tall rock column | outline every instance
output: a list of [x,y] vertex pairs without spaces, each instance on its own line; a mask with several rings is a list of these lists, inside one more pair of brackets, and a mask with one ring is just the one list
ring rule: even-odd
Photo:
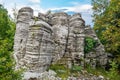
[[[16,26],[16,31],[14,39],[14,56],[16,60],[16,64],[17,63],[23,58],[26,53],[26,45],[28,36],[28,32],[29,26],[31,19],[33,16],[33,10],[32,9],[28,7],[23,7],[25,8],[21,8],[18,13],[17,21]],[[17,69],[18,65],[18,63],[16,67]]]
[[69,23],[70,27],[69,31],[70,29],[69,39],[68,43],[69,41],[69,47],[71,51],[72,57],[74,61],[75,66],[76,65],[79,65],[84,66],[84,61],[83,63],[84,55],[84,37],[85,37],[84,33],[85,21],[81,18],[81,14],[77,14],[79,13],[75,14],[72,16],[71,17]]
[[67,42],[66,44],[66,39],[68,35],[68,15],[67,14],[63,12],[61,12],[53,14],[51,24],[52,24],[53,32],[53,38],[55,45],[55,52],[54,50],[55,57],[54,61],[55,61],[61,58],[61,56],[62,58],[65,53],[66,47]]
[[25,69],[24,74],[24,80],[29,80],[31,78],[38,78],[38,76],[48,68],[51,63],[53,58],[53,54],[54,48],[52,38],[52,32],[53,32],[50,25],[42,19],[42,16],[39,16],[39,20],[37,16],[37,18],[33,18],[33,11],[32,9],[28,7],[23,7],[25,8],[21,8],[19,11],[16,27],[16,31],[14,41],[14,56],[16,60],[16,69],[24,68]]
[[53,49],[53,42],[51,38],[52,34],[52,31],[50,26],[45,22],[41,21],[37,21],[35,24],[30,26],[29,31],[28,38],[26,46],[26,54],[23,59],[21,59],[20,63],[22,68],[24,65],[27,70],[27,72],[40,73],[46,71],[46,70],[51,63],[52,59],[52,54],[54,50]]

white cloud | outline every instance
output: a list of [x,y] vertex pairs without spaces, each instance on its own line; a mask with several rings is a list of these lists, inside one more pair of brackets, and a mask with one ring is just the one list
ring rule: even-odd
[[12,3],[7,6],[6,7],[8,11],[8,13],[13,19],[13,10],[16,6],[17,11],[21,8],[26,6],[28,5],[20,4],[15,5],[14,3]]
[[2,3],[2,0],[0,0],[0,3]]
[[48,10],[46,9],[41,8],[39,4],[37,5],[35,4],[33,5],[28,6],[31,7],[34,11],[34,15],[37,16],[39,12],[44,13]]
[[47,10],[59,10],[57,11],[61,10],[65,12],[70,12],[81,13],[83,18],[86,22],[87,24],[91,24],[92,18],[91,19],[92,10],[92,6],[89,4],[83,4],[75,2],[70,3],[74,6],[63,7],[55,8],[57,7],[53,8],[48,8],[44,9],[39,5],[41,4],[37,4],[35,3],[40,3],[41,0],[28,0],[34,3],[30,4],[24,2],[20,3],[16,3],[17,2],[17,0],[8,0],[12,2],[13,1],[13,3],[9,3],[8,1],[4,0],[0,0],[0,3],[5,3],[5,9],[6,7],[8,11],[11,16],[13,17],[13,13],[12,9],[15,8],[15,2],[16,4],[16,7],[19,11],[20,8],[24,7],[28,6],[26,7],[31,7],[34,11],[34,15],[37,16],[38,14],[38,12],[42,12],[43,13],[47,12]]
[[61,10],[65,12],[70,12],[81,13],[84,20],[85,20],[86,24],[91,24],[89,25],[93,26],[92,19],[92,17],[91,16],[93,11],[92,10],[92,6],[89,4],[82,4],[74,3],[74,5],[69,7],[53,8],[50,8],[50,10],[59,10],[57,11]]
[[80,5],[80,3],[76,2],[72,1],[74,2],[70,2],[70,4],[75,5]]
[[[39,12],[45,13],[45,9],[44,11],[40,6],[36,4],[30,5],[22,4],[20,4],[16,6],[17,11],[18,10],[22,8],[23,7],[31,7],[34,11],[34,16],[37,16],[38,15],[38,11]],[[12,8],[13,10],[14,6],[12,3],[10,7],[10,4],[9,7],[7,7],[9,13],[13,18],[13,13]]]
[[40,0],[28,0],[31,2],[36,3],[40,3]]
[[[20,3],[17,2],[16,4],[16,0],[13,0],[13,2],[14,3],[4,2],[6,1],[2,2],[5,3],[4,7],[7,8],[9,16],[10,15],[13,19],[13,8],[17,7],[15,8],[18,10],[23,7],[31,7],[34,11],[34,15],[37,16],[38,14],[38,12],[44,12],[42,13],[46,12],[41,8],[39,4],[29,4],[24,2]],[[39,2],[41,1],[39,0],[38,0]],[[12,0],[8,0],[11,1],[12,1]],[[2,0],[0,0],[0,1],[1,1]],[[33,0],[33,1],[34,1],[35,0]],[[37,0],[36,1],[37,3]]]
[[1,3],[4,7],[5,1],[4,0],[0,0],[0,5]]
[[78,5],[77,3],[77,6],[67,7],[55,8],[50,8],[50,10],[58,10],[65,9],[65,12],[70,12],[68,11],[77,12],[89,12],[87,11],[91,12],[92,10],[92,6],[88,4]]

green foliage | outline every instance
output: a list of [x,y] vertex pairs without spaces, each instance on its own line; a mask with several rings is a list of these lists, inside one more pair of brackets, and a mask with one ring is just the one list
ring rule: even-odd
[[62,79],[67,78],[70,74],[70,69],[67,68],[63,65],[56,64],[52,64],[49,68],[49,69],[53,70],[58,74],[56,75],[62,78]]
[[[100,9],[104,12],[101,14],[99,14],[95,15],[94,20],[95,25],[94,23],[94,29],[96,32],[101,41],[105,46],[106,50],[111,53],[116,54],[120,53],[120,48],[119,50],[120,46],[120,33],[119,35],[120,27],[119,29],[120,25],[119,26],[120,22],[120,15],[119,17],[120,13],[120,0],[111,0],[108,6],[103,8],[105,9],[103,10],[104,9]],[[96,13],[96,9],[93,8],[93,9]],[[95,3],[92,5],[95,6],[94,4],[96,4],[95,2],[92,3]],[[98,3],[97,5],[99,5],[102,3]],[[97,6],[98,9],[100,6]],[[104,1],[105,0],[101,1],[104,2]],[[104,5],[103,3],[102,5]]]
[[103,19],[104,23],[101,24],[103,24],[105,29],[102,33],[102,36],[105,37],[101,39],[107,42],[105,44],[104,42],[107,51],[116,55],[120,55],[120,48],[119,50],[120,46],[120,33],[119,35],[120,28],[120,24],[119,26],[120,22],[120,15],[119,17],[120,13],[120,0],[111,0],[110,3],[109,7],[107,8],[106,9],[106,10],[103,16],[104,16],[104,21]]
[[35,22],[39,20],[38,17],[34,17]]
[[110,70],[108,74],[109,79],[110,77],[110,80],[119,80],[120,79],[120,75],[119,75],[117,70],[118,66],[118,65],[114,60],[112,63],[111,61],[111,64],[112,68],[111,66]]
[[82,70],[82,68],[83,67],[79,66],[74,65],[74,67],[73,65],[71,71],[73,72],[77,72]]
[[99,16],[103,14],[106,9],[106,6],[107,8],[109,4],[109,0],[91,0],[93,7],[92,6],[93,12],[93,16],[95,20],[98,18],[99,18]]
[[[93,10],[94,25],[94,29],[97,34],[97,35],[102,43],[104,44],[106,51],[113,54],[118,62],[119,62],[119,66],[120,64],[120,0],[109,0],[109,2],[109,4],[104,3],[104,1],[108,1],[108,0],[100,0],[101,2],[100,4],[99,0],[95,0],[97,1],[95,3],[94,0],[92,0]],[[104,9],[100,7],[103,7],[103,5],[104,7]],[[99,13],[102,11],[102,12],[100,15]],[[93,7],[97,7],[97,9],[95,8]],[[100,5],[102,6],[97,6]],[[105,5],[106,5],[105,7],[104,5]],[[99,9],[101,10],[98,10]]]
[[14,67],[15,63],[12,56],[13,48],[13,43],[14,39],[13,41],[15,29],[15,24],[14,22],[10,20],[9,16],[7,15],[7,11],[1,4],[0,6],[0,79],[3,80],[21,80],[20,71],[14,71]]
[[84,52],[87,53],[91,51],[92,51],[95,46],[97,42],[92,38],[88,37],[85,38],[85,43]]
[[73,75],[74,77],[78,77],[80,73],[79,73],[83,68],[80,66],[75,66],[75,65],[71,67],[73,68],[70,69],[63,65],[57,64],[53,64],[48,68],[51,70],[53,70],[58,74],[56,75],[64,80],[67,80],[65,79],[69,77],[67,76]]
[[[8,25],[9,22],[8,22],[7,10],[6,9],[4,9],[4,7],[2,5],[0,5],[0,39],[4,39],[5,37],[4,35],[7,35],[7,30],[9,30],[10,29],[10,26]],[[8,37],[6,36],[6,37]]]
[[88,63],[85,68],[87,71],[88,72],[98,76],[101,75],[105,77],[107,77],[107,70],[106,72],[103,68],[99,67],[95,68],[97,69],[93,69]]
[[111,80],[119,80],[120,78],[120,76],[117,69],[118,65],[114,60],[112,63],[111,61],[111,66],[112,66],[109,71],[106,71],[105,69],[98,67],[95,69],[94,69],[88,64],[86,68],[85,69],[90,73],[94,74],[95,75],[99,75],[97,76],[101,75],[105,77],[105,78],[109,78]]

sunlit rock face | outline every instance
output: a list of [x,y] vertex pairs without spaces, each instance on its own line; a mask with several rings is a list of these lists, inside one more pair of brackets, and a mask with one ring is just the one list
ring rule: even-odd
[[[25,68],[24,76],[25,80],[29,80],[32,77],[39,77],[39,73],[45,72],[49,67],[52,63],[56,63],[59,60],[65,57],[67,61],[66,61],[69,68],[73,65],[79,65],[84,67],[84,66],[86,63],[91,65],[92,67],[96,67],[97,63],[99,63],[99,65],[104,66],[107,62],[107,56],[105,53],[104,47],[100,42],[95,33],[91,27],[85,25],[85,21],[82,19],[81,14],[77,13],[71,16],[64,12],[50,13],[45,14],[39,13],[37,18],[33,16],[33,11],[32,9],[28,7],[24,7],[19,10],[18,15],[16,27],[16,31],[14,39],[14,57],[16,61],[16,69]],[[85,44],[84,39],[85,41],[85,37],[90,37],[97,41],[97,44],[93,51],[88,52],[90,53],[85,54],[84,50]]]
[[29,28],[28,39],[26,45],[26,53],[23,59],[21,59],[20,63],[22,63],[21,67],[24,66],[31,72],[42,72],[46,70],[51,63],[52,59],[53,47],[53,42],[51,38],[52,34],[52,31],[50,26],[46,23],[42,21],[36,21],[35,24],[30,26]]
[[[84,66],[83,61],[80,61],[80,60],[84,58],[84,38],[85,36],[84,31],[85,33],[84,29],[85,25],[85,21],[82,19],[81,14],[77,14],[79,13],[75,14],[74,15],[70,17],[69,22],[69,32],[68,47],[69,48],[68,52],[71,53],[72,57],[74,61],[74,64],[78,64],[78,65]],[[78,63],[76,62],[78,61],[80,62]]]
[[54,13],[51,19],[53,21],[51,21],[53,32],[53,38],[55,45],[54,57],[54,61],[56,61],[62,57],[63,57],[64,53],[65,55],[66,45],[66,39],[68,35],[68,22],[69,18],[67,17],[69,17],[66,13],[62,12],[58,12],[60,13]]
[[29,27],[33,17],[33,10],[32,9],[28,7],[25,7],[20,9],[18,14],[16,27],[16,31],[14,39],[14,55],[16,56],[14,56],[16,60],[17,64],[16,69],[18,66],[18,62],[25,56],[26,52],[26,45],[28,37]]

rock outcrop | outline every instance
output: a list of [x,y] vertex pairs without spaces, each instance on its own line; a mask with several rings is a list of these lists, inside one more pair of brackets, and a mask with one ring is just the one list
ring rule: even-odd
[[[33,11],[32,9],[28,7],[24,7],[19,10],[16,27],[16,31],[14,41],[14,55],[16,62],[16,69],[23,68],[27,69],[26,70],[24,74],[24,77],[29,77],[27,76],[28,74],[27,73],[35,75],[43,72],[46,71],[50,64],[55,63],[59,60],[64,57],[67,58],[67,66],[70,68],[73,64],[75,65],[79,65],[84,67],[85,63],[89,64],[94,67],[96,67],[97,63],[99,63],[99,65],[104,66],[107,62],[107,56],[105,52],[104,47],[100,42],[95,33],[91,27],[85,25],[85,21],[82,19],[81,14],[78,13],[71,16],[64,12],[52,13],[45,14],[39,13],[37,18],[33,16]],[[85,37],[90,37],[97,41],[97,45],[94,49],[94,51],[90,51],[89,53],[85,54],[84,50],[85,42],[84,44]]]
[[62,12],[58,13],[54,13],[51,19],[51,21],[53,32],[53,40],[55,44],[54,46],[55,46],[54,56],[54,60],[52,61],[56,61],[62,57],[63,57],[64,53],[65,55],[66,45],[66,39],[68,35],[68,17],[69,17],[66,13]]
[[89,25],[85,27],[85,35],[86,37],[90,37],[97,41],[96,48],[95,46],[94,50],[86,54],[85,55],[85,59],[87,62],[89,64],[93,67],[95,68],[97,66],[95,65],[103,67],[106,65],[107,61],[107,54],[105,54],[104,46],[103,46],[97,37],[93,29],[91,29],[91,28]]
[[29,28],[30,24],[33,24],[31,23],[33,16],[33,10],[31,8],[27,7],[25,8],[23,8],[19,10],[19,13],[17,19],[16,27],[16,31],[14,39],[14,55],[16,56],[14,56],[16,60],[17,64],[16,69],[18,67],[19,63],[20,60],[23,59],[26,53],[26,45],[28,38]]

